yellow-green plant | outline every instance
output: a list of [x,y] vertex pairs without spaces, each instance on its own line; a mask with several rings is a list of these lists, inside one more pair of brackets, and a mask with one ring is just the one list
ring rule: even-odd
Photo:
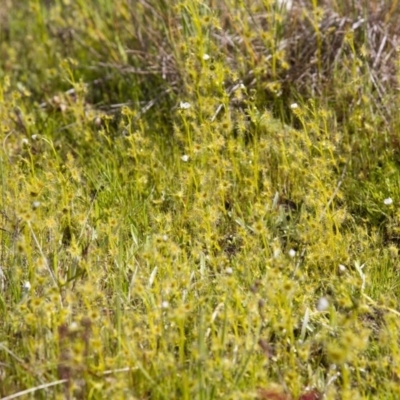
[[[274,1],[105,1],[75,2],[69,1],[27,2],[18,7],[6,0],[0,14],[0,174],[1,178],[0,273],[0,398],[11,399],[25,394],[40,398],[264,399],[270,393],[295,399],[310,391],[320,398],[398,398],[398,296],[399,170],[397,160],[398,92],[384,82],[377,64],[366,59],[375,42],[367,41],[370,25],[340,20],[344,5],[293,5],[291,10]],[[307,32],[312,32],[312,57],[303,49]],[[340,43],[330,42],[332,29],[342,26]],[[389,23],[395,12],[393,8],[378,16]],[[306,59],[302,75],[295,57]],[[339,56],[333,59],[330,44],[337,46]],[[381,53],[389,51],[383,43]]]

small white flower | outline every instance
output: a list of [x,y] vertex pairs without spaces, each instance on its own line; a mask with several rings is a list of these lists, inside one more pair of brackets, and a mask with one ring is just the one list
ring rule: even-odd
[[247,88],[246,87],[242,82],[239,86],[239,88],[243,90]]
[[189,109],[191,107],[190,103],[186,102],[180,102],[180,109]]
[[339,272],[344,273],[347,269],[344,265],[340,264],[339,263],[338,269],[339,267]]
[[5,274],[2,267],[0,265],[0,291],[3,292],[5,290],[6,278]]
[[231,267],[227,267],[229,268],[226,268],[226,272],[229,276],[230,275],[233,273],[233,269]]
[[31,290],[31,285],[29,281],[25,281],[22,285],[22,287],[23,291],[28,292]]
[[325,297],[321,297],[318,301],[316,307],[318,311],[322,312],[328,310],[329,306],[329,302],[327,298]]
[[292,9],[293,4],[293,0],[276,0],[279,6],[289,11]]
[[41,203],[39,201],[36,201],[32,202],[32,207],[33,209],[37,209],[40,205]]
[[273,251],[273,256],[274,258],[278,258],[281,254],[281,250],[279,248],[275,248]]
[[206,61],[207,61],[211,58],[210,57],[208,54],[204,54],[203,56],[203,60]]
[[102,123],[102,119],[101,118],[97,116],[94,120],[94,124],[96,127],[100,127]]
[[164,234],[162,237],[162,238],[164,242],[168,241],[168,235]]
[[389,197],[389,198],[384,199],[384,204],[388,206],[393,204],[393,202],[392,198]]
[[23,145],[27,145],[25,146],[29,145],[29,140],[27,138],[23,138],[21,142],[22,144]]
[[168,309],[169,307],[169,302],[167,301],[163,301],[161,304],[161,308],[164,309]]
[[79,330],[79,326],[77,322],[74,321],[70,324],[69,329],[70,331],[75,332]]
[[296,255],[296,251],[294,249],[290,249],[288,253],[291,258],[294,258]]
[[60,105],[59,103],[59,108],[62,113],[64,113],[67,109],[67,105],[65,103],[61,103]]
[[31,139],[35,141],[36,140],[38,139],[38,135],[37,134],[33,134],[31,137]]
[[183,155],[181,158],[182,161],[184,162],[188,162],[189,160],[189,156],[187,155]]
[[293,110],[298,108],[299,107],[297,103],[292,103],[290,106],[291,109]]

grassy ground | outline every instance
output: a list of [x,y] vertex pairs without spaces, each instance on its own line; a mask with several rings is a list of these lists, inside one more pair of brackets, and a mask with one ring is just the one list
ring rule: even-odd
[[269,0],[173,1],[157,0],[26,1],[16,8],[11,0],[3,0],[0,12],[0,175],[1,179],[0,268],[0,398],[24,398],[225,399],[398,399],[400,395],[400,286],[398,247],[400,243],[400,138],[397,36],[398,2],[354,2],[297,2],[290,10]]

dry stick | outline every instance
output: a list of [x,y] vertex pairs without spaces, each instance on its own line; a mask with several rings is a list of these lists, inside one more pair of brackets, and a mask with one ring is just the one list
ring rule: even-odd
[[224,105],[222,102],[217,108],[216,112],[214,114],[211,119],[211,122],[215,122],[214,121],[221,111],[224,106]]
[[[380,101],[379,101],[377,105],[380,110],[382,114],[381,114],[386,125],[387,126],[389,126],[388,118],[387,120],[388,114],[386,108],[382,106],[384,99],[384,93],[381,92],[385,89],[383,89],[378,81],[374,76],[373,72],[367,64],[367,68],[370,76],[370,79],[377,92]],[[372,104],[371,107],[372,109]]]
[[12,163],[11,157],[9,155],[6,149],[6,143],[8,139],[14,132],[14,130],[11,130],[5,137],[3,141],[3,148],[4,152],[6,155],[8,159],[10,164]]
[[151,100],[143,107],[141,109],[138,114],[135,118],[135,122],[136,121],[143,117],[142,116],[146,113],[157,103],[160,98],[168,93],[173,89],[169,88],[160,93],[158,96]]
[[[145,69],[141,69],[129,66],[122,65],[114,63],[106,63],[100,62],[96,64],[100,67],[109,68],[113,68],[119,71],[120,72],[139,75],[151,75],[162,74],[162,69],[158,67],[153,69],[154,70]],[[168,71],[165,72],[168,73]]]
[[[33,393],[39,390],[46,389],[50,387],[59,385],[67,382],[69,380],[65,379],[60,380],[44,384],[31,388],[21,391],[5,397],[1,398],[0,400],[11,400],[28,394]],[[109,375],[114,373],[123,372],[128,372],[137,368],[124,367],[126,368],[122,368],[114,370],[108,370],[103,372],[103,375]]]
[[56,381],[49,383],[48,383],[32,388],[22,391],[16,393],[2,398],[0,400],[9,400],[13,399],[32,393],[36,392],[37,390],[41,390],[67,382],[67,379],[63,379],[61,380]]
[[38,376],[37,377],[34,371],[28,366],[26,365],[24,361],[2,343],[0,343],[0,349],[1,349],[9,355],[20,364],[20,365],[25,371],[29,373],[33,376],[36,376],[36,378],[41,381],[42,381],[42,377]]
[[362,293],[362,296],[367,299],[370,303],[376,307],[377,307],[384,310],[388,311],[396,315],[396,316],[400,316],[400,312],[392,308],[382,305],[380,305],[370,297],[368,296],[364,293]]
[[31,224],[30,225],[30,222],[27,223],[29,227],[33,238],[43,259],[44,264],[50,275],[53,281],[54,286],[58,288],[58,284],[55,276],[53,271],[50,267],[47,259],[43,252],[42,248],[35,234]]
[[[233,93],[243,85],[242,81],[237,84],[236,84],[229,88],[228,93],[229,98]],[[221,103],[217,108],[217,109],[214,114],[211,118],[211,122],[214,122],[217,117],[220,113],[225,104]]]
[[383,50],[385,45],[388,38],[385,34],[381,42],[380,46],[376,55],[375,60],[372,66],[372,69],[375,69],[377,66],[380,60],[381,56]]
[[[161,97],[167,94],[173,90],[169,88],[162,92],[156,97],[148,102],[145,106],[141,108],[137,115],[135,116],[134,121],[136,121],[143,117],[143,115],[147,113],[159,100]],[[132,102],[127,102],[125,103],[113,104],[108,107],[113,108],[114,108],[113,112],[115,112],[115,109],[130,105],[131,103]],[[72,127],[78,124],[75,122],[70,124],[61,127],[55,131],[58,132]]]

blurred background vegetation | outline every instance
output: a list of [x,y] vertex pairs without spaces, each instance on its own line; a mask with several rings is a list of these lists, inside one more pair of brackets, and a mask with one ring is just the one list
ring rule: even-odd
[[399,331],[399,266],[398,251],[400,235],[399,112],[399,1],[353,1],[195,0],[160,0],[20,1],[2,0],[0,11],[0,174],[1,178],[0,237],[0,396],[7,400],[28,393],[32,398],[233,399],[398,399],[400,374]]

